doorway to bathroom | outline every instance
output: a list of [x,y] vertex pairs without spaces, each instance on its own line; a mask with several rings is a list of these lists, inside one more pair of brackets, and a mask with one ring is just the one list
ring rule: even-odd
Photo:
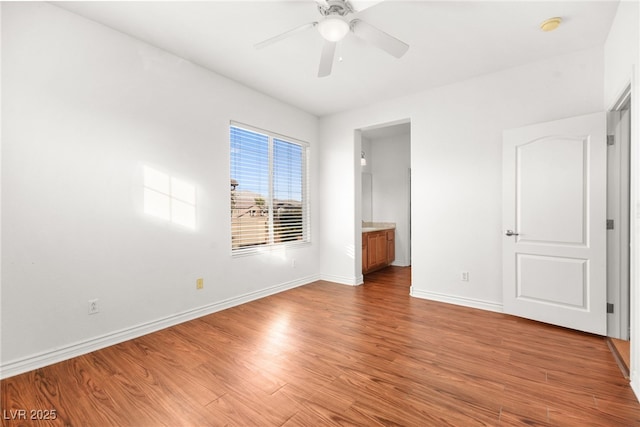
[[[359,167],[356,168],[355,191],[360,204],[356,206],[356,230],[360,238],[362,249],[361,257],[357,261],[362,273],[362,281],[366,281],[365,275],[372,271],[379,270],[389,265],[406,267],[411,265],[411,125],[409,119],[356,130],[355,144]],[[386,239],[386,249],[384,244],[370,245],[374,240],[378,242],[383,238],[377,235],[384,234]]]

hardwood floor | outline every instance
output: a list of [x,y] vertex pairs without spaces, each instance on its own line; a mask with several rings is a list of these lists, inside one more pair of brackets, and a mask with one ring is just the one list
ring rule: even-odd
[[[410,269],[391,267],[368,276],[365,285],[357,287],[318,282],[205,317],[99,351],[1,381],[2,426],[70,426],[335,426],[340,425],[385,426],[480,426],[485,425],[640,426],[640,405],[618,368],[603,338],[521,319],[409,297]],[[48,410],[56,410],[57,420],[17,420],[22,411],[41,419]]]
[[607,341],[610,349],[622,373],[625,378],[629,378],[630,374],[630,341],[622,340],[614,338],[608,338]]

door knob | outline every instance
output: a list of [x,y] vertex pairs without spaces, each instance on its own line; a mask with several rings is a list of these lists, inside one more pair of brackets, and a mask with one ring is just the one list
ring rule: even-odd
[[515,231],[510,230],[506,230],[505,233],[506,236],[517,236],[520,234],[518,233],[513,232]]

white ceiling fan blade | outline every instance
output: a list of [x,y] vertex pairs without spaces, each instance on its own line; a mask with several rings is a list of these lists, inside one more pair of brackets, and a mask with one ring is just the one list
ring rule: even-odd
[[254,45],[255,49],[261,49],[267,46],[284,39],[306,30],[313,27],[317,25],[317,22],[312,22],[300,26],[288,31],[276,36],[270,38]]
[[321,56],[318,74],[318,77],[325,77],[331,74],[332,67],[335,54],[336,46],[336,42],[325,41],[322,51]]
[[360,12],[364,10],[384,1],[385,0],[348,0],[348,2],[351,6],[352,9],[356,12]]
[[409,45],[379,29],[359,19],[355,19],[350,22],[351,29],[356,36],[370,43],[397,58],[401,57],[406,53],[409,48]]

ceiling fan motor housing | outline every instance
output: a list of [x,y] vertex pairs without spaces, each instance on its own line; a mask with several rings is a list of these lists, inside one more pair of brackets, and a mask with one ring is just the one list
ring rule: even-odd
[[350,13],[354,13],[354,10],[348,2],[344,0],[327,0],[327,6],[318,5],[318,9],[323,16],[339,15],[343,17]]

